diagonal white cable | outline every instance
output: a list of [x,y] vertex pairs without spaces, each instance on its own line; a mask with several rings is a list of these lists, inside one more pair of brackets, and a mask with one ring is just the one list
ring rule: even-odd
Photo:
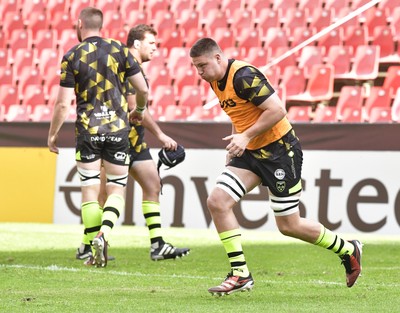
[[[259,69],[263,72],[272,66],[277,64],[286,58],[300,50],[312,42],[318,39],[327,34],[336,28],[362,13],[370,8],[374,6],[382,0],[371,0],[371,1],[360,7],[334,23],[323,29],[309,38],[299,44],[286,52],[280,56],[274,59],[266,65]],[[205,109],[209,109],[219,103],[218,97],[214,99],[207,103],[202,107]]]

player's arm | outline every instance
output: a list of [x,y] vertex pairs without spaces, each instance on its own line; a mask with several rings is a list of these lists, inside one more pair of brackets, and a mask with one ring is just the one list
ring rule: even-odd
[[136,94],[136,106],[134,110],[130,111],[129,115],[129,119],[131,123],[139,122],[143,121],[148,99],[148,87],[143,74],[140,72],[132,76],[128,77],[128,81],[135,90]]
[[67,117],[71,108],[71,104],[74,96],[74,88],[64,87],[60,86],[54,107],[54,109],[49,131],[48,138],[48,147],[51,152],[57,153],[60,151],[56,145],[57,137],[60,129]]
[[[255,105],[263,111],[257,121],[245,131],[239,134],[235,134],[225,137],[224,140],[232,140],[226,148],[231,155],[241,155],[250,140],[271,128],[286,116],[286,111],[281,100],[264,75],[257,69],[251,66],[248,66],[241,69],[235,74],[234,87],[237,94],[241,98],[249,101],[249,105]],[[256,84],[253,82],[259,82]]]

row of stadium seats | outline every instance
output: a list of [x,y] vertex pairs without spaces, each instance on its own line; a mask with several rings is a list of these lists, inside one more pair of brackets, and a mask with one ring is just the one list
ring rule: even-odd
[[397,89],[396,93],[392,94],[389,90],[381,86],[374,86],[367,90],[362,86],[343,86],[340,92],[337,104],[334,106],[319,106],[313,111],[311,106],[303,105],[289,107],[288,112],[288,118],[293,122],[307,122],[311,121],[316,122],[368,122],[372,123],[381,122],[400,122],[400,89]]
[[[190,61],[187,50],[195,40],[205,35],[214,36],[229,57],[243,59],[261,68],[290,49],[351,11],[368,2],[363,0],[206,0],[132,0],[128,1],[94,0],[5,0],[0,3],[0,13],[4,17],[0,23],[0,83],[11,92],[4,92],[8,97],[1,97],[0,120],[10,120],[19,115],[8,114],[10,105],[15,104],[26,107],[22,118],[35,119],[41,115],[33,112],[39,104],[51,111],[59,79],[59,62],[64,52],[78,42],[73,27],[78,12],[87,5],[93,5],[103,9],[105,20],[104,35],[126,41],[128,27],[138,23],[151,23],[159,32],[160,47],[156,57],[144,65],[151,87],[152,112],[160,119],[187,117],[220,118],[220,112],[209,112],[203,117],[190,106],[186,107],[185,101],[201,105],[215,97],[208,84],[201,82]],[[264,70],[271,82],[279,91],[284,101],[290,105],[299,102],[308,104],[323,101],[327,104],[334,104],[337,97],[333,86],[339,81],[350,79],[355,86],[368,80],[371,85],[380,76],[379,65],[400,63],[400,7],[394,3],[398,0],[382,0],[377,6],[372,8],[274,66]],[[163,86],[169,87],[171,97],[165,97]],[[189,88],[184,87],[192,87],[193,93],[201,96],[187,96]],[[167,113],[177,106],[181,114]],[[15,90],[17,97],[8,96]],[[5,98],[13,100],[3,103]]]

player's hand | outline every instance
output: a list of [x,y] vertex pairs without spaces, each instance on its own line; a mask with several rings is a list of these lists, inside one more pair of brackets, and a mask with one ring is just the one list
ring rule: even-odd
[[134,123],[141,122],[144,120],[144,111],[142,112],[137,112],[136,110],[132,110],[129,114],[129,119],[130,123]]
[[226,149],[231,156],[232,157],[240,157],[243,153],[246,148],[246,147],[250,140],[245,134],[233,134],[223,138],[223,140],[230,140],[230,142],[227,146]]
[[175,151],[177,148],[177,142],[170,137],[166,135],[164,133],[160,135],[159,139],[162,144],[163,144],[163,148],[164,148],[167,150]]
[[59,150],[57,146],[56,147],[57,136],[55,135],[53,136],[49,136],[48,139],[48,145],[50,152],[58,154],[59,152]]

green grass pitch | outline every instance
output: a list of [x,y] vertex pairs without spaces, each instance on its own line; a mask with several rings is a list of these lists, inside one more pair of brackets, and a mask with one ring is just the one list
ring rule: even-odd
[[114,228],[110,242],[109,253],[117,258],[105,268],[90,268],[83,266],[83,262],[75,259],[75,251],[81,239],[82,225],[68,225],[0,223],[0,312],[212,312],[395,312],[400,308],[399,286],[400,236],[352,235],[349,239],[357,238],[363,240],[363,272],[354,288],[346,288],[344,269],[338,257],[318,247],[285,237],[276,232],[243,231],[243,246],[247,261],[255,281],[255,288],[250,292],[243,292],[221,297],[212,296],[206,291],[210,287],[219,284],[229,271],[228,261],[215,230],[197,230],[164,228],[165,239],[175,245],[191,247],[191,254],[183,259],[152,262],[149,257],[149,241],[147,228],[132,226],[118,226]]

